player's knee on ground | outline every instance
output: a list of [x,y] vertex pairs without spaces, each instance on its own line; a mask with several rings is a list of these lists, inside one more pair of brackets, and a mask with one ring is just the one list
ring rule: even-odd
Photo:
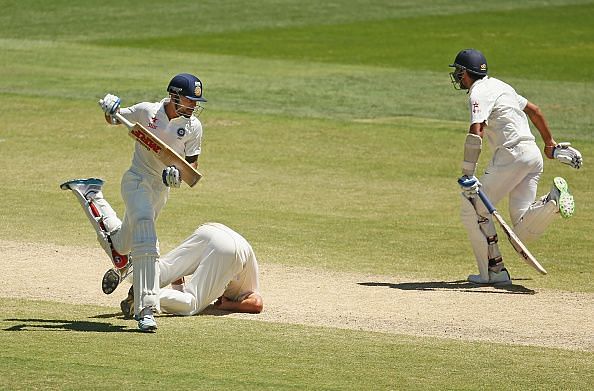
[[159,296],[161,310],[162,310],[168,313],[188,316],[193,314],[196,309],[196,299],[192,294],[171,289],[161,289]]

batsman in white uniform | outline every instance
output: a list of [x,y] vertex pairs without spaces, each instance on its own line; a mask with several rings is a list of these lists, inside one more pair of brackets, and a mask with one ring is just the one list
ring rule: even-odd
[[[537,186],[543,170],[543,158],[529,127],[528,117],[538,130],[544,142],[544,151],[547,158],[556,159],[574,168],[580,168],[582,164],[581,153],[567,143],[557,143],[554,139],[543,114],[537,106],[518,94],[511,86],[497,79],[487,76],[487,62],[480,50],[466,49],[459,52],[450,67],[456,68],[449,74],[456,89],[469,90],[470,128],[465,140],[462,176],[459,181],[462,187],[462,203],[461,216],[468,233],[480,274],[467,277],[470,282],[482,284],[507,285],[511,284],[510,274],[505,267],[498,246],[498,240],[492,217],[477,195],[479,185],[494,205],[509,195],[509,212],[515,232],[522,241],[537,239],[559,215],[565,218],[571,217],[574,211],[574,200],[564,179],[557,176],[549,193],[536,200]],[[482,147],[482,139],[486,135],[494,155],[479,182],[475,176],[477,164]]]
[[[220,223],[205,223],[199,227],[175,249],[159,259],[159,277],[161,289],[159,295],[161,311],[181,315],[193,315],[199,313],[213,302],[215,308],[237,312],[258,313],[262,311],[263,303],[259,290],[258,263],[252,248],[245,238],[230,228]],[[133,316],[131,308],[136,290],[131,287],[128,296],[120,305],[125,316]],[[171,288],[165,288],[171,284]]]
[[[179,170],[174,166],[167,167],[140,143],[136,143],[131,166],[122,177],[121,192],[126,208],[122,222],[100,192],[103,181],[94,179],[68,181],[60,187],[74,191],[98,233],[99,241],[110,256],[118,272],[123,274],[130,266],[126,265],[128,254],[131,261],[135,293],[134,312],[142,331],[154,331],[157,327],[153,314],[159,311],[159,268],[157,262],[160,254],[155,225],[160,212],[167,200],[170,187],[180,187]],[[140,123],[167,144],[196,168],[198,157],[201,151],[202,125],[194,113],[198,102],[205,102],[201,81],[194,75],[183,73],[173,77],[168,86],[169,97],[155,103],[143,102],[120,110],[120,97],[109,94],[99,101],[108,123],[119,124],[113,116],[117,111],[129,121]]]

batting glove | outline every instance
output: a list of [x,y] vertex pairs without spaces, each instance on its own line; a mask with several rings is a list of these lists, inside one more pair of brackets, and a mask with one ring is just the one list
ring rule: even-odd
[[180,173],[178,169],[174,166],[173,165],[165,168],[162,173],[162,179],[164,184],[168,187],[172,187],[179,188],[181,183]]
[[467,198],[471,198],[476,196],[481,185],[478,179],[474,176],[464,175],[457,180],[462,189],[463,194]]
[[121,99],[120,98],[116,96],[111,94],[107,94],[104,98],[99,101],[99,103],[102,109],[106,115],[112,115],[116,113],[119,109],[121,101]]
[[553,153],[553,157],[561,162],[570,166],[573,168],[578,169],[582,166],[583,161],[581,153],[576,149],[570,146],[571,144],[568,142],[563,142],[557,144],[554,148]]

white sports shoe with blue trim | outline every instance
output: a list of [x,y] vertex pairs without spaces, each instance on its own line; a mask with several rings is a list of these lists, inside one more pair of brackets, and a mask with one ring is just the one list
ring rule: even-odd
[[145,307],[140,314],[138,322],[138,326],[141,331],[146,332],[153,332],[157,330],[157,324],[153,314],[153,309],[150,307]]
[[489,270],[489,280],[487,281],[483,280],[480,275],[468,275],[468,281],[475,284],[482,285],[505,286],[512,285],[512,281],[509,273],[505,267],[498,272],[496,272]]

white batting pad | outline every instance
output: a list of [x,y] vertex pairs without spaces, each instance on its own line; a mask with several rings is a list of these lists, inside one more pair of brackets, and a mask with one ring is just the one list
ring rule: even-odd
[[133,223],[132,229],[133,233],[131,255],[133,257],[151,256],[158,257],[159,255],[155,224],[153,220],[143,219],[144,220],[139,220]]
[[462,195],[461,196],[461,220],[467,231],[475,257],[480,276],[484,280],[488,281],[489,279],[488,261],[489,257],[489,246],[486,237],[480,227],[479,222],[480,217],[476,212],[475,208],[469,199]]
[[136,258],[131,258],[133,267],[133,278],[134,300],[135,315],[139,315],[143,308],[152,307],[158,312],[160,311],[159,300],[159,269],[156,256],[141,256]]
[[120,228],[122,223],[120,219],[118,218],[116,213],[111,206],[103,197],[102,192],[97,192],[92,198],[92,203],[99,211],[106,231],[109,234]]

